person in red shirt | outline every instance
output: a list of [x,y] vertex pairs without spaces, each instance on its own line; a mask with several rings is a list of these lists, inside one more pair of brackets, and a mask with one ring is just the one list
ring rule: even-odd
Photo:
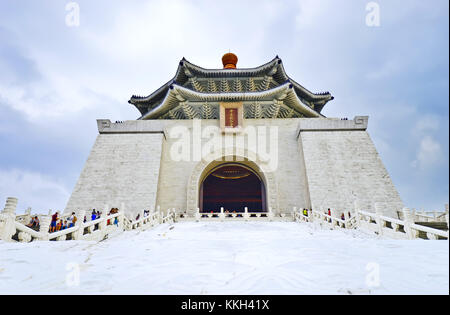
[[56,213],[52,215],[51,223],[50,228],[50,233],[54,232],[56,231],[58,216],[59,213],[57,211]]

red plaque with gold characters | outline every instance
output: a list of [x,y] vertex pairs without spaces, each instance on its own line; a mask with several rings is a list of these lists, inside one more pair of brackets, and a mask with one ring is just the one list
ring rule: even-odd
[[238,109],[236,108],[226,108],[225,111],[225,127],[229,127],[234,128],[238,126]]

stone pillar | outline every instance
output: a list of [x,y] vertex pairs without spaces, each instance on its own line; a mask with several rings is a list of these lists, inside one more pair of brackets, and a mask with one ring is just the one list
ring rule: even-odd
[[344,211],[344,219],[345,225],[344,223],[344,228],[349,229],[350,227],[350,219],[348,215],[348,211]]
[[408,239],[414,239],[416,238],[416,234],[411,228],[411,224],[415,223],[414,222],[414,219],[410,210],[411,209],[405,208],[403,209],[404,221],[404,229],[408,237]]
[[51,216],[49,215],[45,216],[41,216],[40,221],[40,228],[41,240],[49,240],[49,230],[51,222]]
[[6,202],[4,210],[0,214],[0,239],[4,241],[11,241],[12,235],[13,237],[16,231],[15,224],[15,219],[16,213],[15,215],[18,200],[17,198],[9,197]]
[[177,216],[177,212],[176,208],[171,209],[173,210],[172,224],[173,223],[177,222],[176,221]]
[[100,235],[101,234],[100,240],[104,239],[104,238],[106,234],[107,221],[106,217],[107,216],[102,214],[101,216],[101,220],[102,220],[99,224]]
[[244,219],[247,220],[248,220],[250,216],[249,215],[248,211],[248,207],[245,207],[244,210]]
[[382,214],[382,210],[380,208],[378,203],[375,203],[374,205],[376,218],[376,222],[378,227],[378,232],[380,236],[383,234],[383,229],[384,225],[381,219]]
[[339,218],[339,214],[338,216],[337,211],[331,208],[330,211],[331,209],[331,221],[333,229],[337,224],[338,226],[338,222],[334,219]]
[[271,207],[269,207],[269,210],[268,215],[269,221],[273,221],[274,215]]
[[3,211],[1,212],[4,214],[13,215],[15,216],[16,209],[17,207],[18,199],[13,197],[8,197]]
[[119,216],[117,217],[118,219],[118,228],[122,230],[125,230],[125,215],[124,211],[119,210]]
[[358,201],[355,198],[354,203],[354,211],[353,216],[354,214],[356,222],[358,229],[360,226],[360,220],[359,207]]
[[81,240],[83,236],[84,232],[84,217],[86,213],[86,211],[85,210],[81,210],[77,215],[76,213],[77,218],[76,227],[77,225],[78,229],[77,231],[73,233],[73,236],[74,240]]
[[225,218],[224,209],[222,206],[220,209],[220,215],[219,216],[221,221],[223,221]]
[[24,223],[24,224],[28,224],[31,220],[31,209],[32,211],[31,207],[28,207],[25,212]]
[[195,217],[196,221],[198,222],[200,219],[201,218],[200,209],[198,207],[196,208]]
[[162,222],[163,216],[161,212],[161,208],[158,204],[157,208],[158,218],[158,223],[161,224]]

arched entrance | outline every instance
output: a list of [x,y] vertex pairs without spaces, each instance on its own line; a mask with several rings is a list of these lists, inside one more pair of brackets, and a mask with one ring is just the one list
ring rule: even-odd
[[249,212],[266,212],[266,191],[264,183],[258,174],[249,167],[245,165],[237,163],[227,163],[218,166],[209,171],[202,182],[199,190],[200,212],[219,212],[222,206],[225,211],[234,212],[243,212],[246,206]]

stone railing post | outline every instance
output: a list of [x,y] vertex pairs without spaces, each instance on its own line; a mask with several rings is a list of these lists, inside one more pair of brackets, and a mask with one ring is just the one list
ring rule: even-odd
[[250,218],[248,211],[248,207],[245,207],[244,210],[244,219],[247,220]]
[[102,215],[101,218],[102,221],[99,224],[99,228],[101,236],[100,239],[103,239],[105,237],[106,233],[107,222],[106,215]]
[[331,216],[330,220],[331,226],[334,228],[335,227],[337,222],[336,223],[335,217],[336,219],[336,211],[334,209],[330,208],[331,213],[330,217]]
[[48,241],[49,239],[49,230],[52,218],[51,215],[46,215],[48,216],[41,216],[40,221],[40,228],[41,240],[44,241]]
[[4,210],[0,214],[0,239],[6,241],[11,241],[11,239],[14,235],[16,231],[15,223],[16,209],[18,200],[17,198],[9,197],[6,202]]
[[380,236],[383,234],[383,229],[384,225],[381,219],[382,213],[382,212],[378,203],[375,203],[374,205],[375,211],[375,215],[376,221],[378,228],[378,232]]
[[271,207],[269,207],[268,215],[269,221],[273,221],[274,215],[273,211]]
[[177,211],[176,208],[171,209],[173,210],[173,218],[172,216],[173,223],[175,223],[179,212],[180,214],[181,212],[182,211]]
[[354,215],[356,216],[355,218],[356,224],[359,229],[360,225],[360,216],[359,211],[358,202],[355,198],[354,203]]
[[222,222],[225,218],[224,208],[222,207],[221,206],[220,211],[219,217]]
[[350,219],[348,215],[348,211],[344,211],[344,228],[349,229],[350,227]]
[[405,208],[403,209],[404,221],[404,229],[408,237],[408,239],[415,239],[416,237],[416,233],[412,230],[411,225],[412,224],[414,223],[414,219],[410,210],[411,209]]
[[123,210],[119,210],[119,216],[117,217],[118,221],[118,228],[122,230],[125,230],[125,214]]
[[30,222],[31,218],[31,211],[32,211],[31,207],[28,207],[25,212],[24,224],[28,224]]
[[161,224],[163,219],[163,216],[161,212],[161,208],[158,204],[157,209],[157,211],[156,209],[158,216],[158,223]]
[[200,210],[197,206],[195,214],[195,220],[198,222],[200,219],[201,217]]
[[83,228],[84,222],[83,223],[86,212],[87,211],[83,210],[76,214],[77,218],[76,226],[78,227],[78,230],[73,234],[74,240],[81,240],[83,236],[84,232],[84,226]]

